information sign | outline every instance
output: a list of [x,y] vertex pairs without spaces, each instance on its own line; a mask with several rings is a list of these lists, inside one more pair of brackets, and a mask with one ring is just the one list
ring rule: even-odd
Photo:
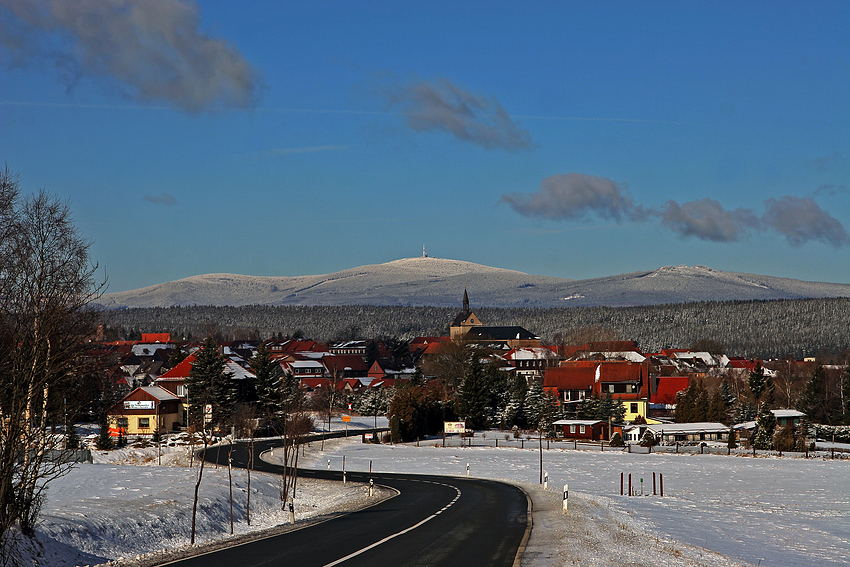
[[444,431],[446,434],[455,433],[464,433],[466,429],[465,422],[444,422]]

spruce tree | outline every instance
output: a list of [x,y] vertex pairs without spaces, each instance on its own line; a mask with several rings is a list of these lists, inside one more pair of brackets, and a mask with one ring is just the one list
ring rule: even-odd
[[727,406],[724,401],[723,396],[720,390],[716,390],[709,400],[708,414],[706,421],[713,422],[727,423],[728,419],[727,414]]
[[217,343],[212,336],[208,336],[200,349],[196,352],[194,361],[186,384],[188,389],[190,408],[191,424],[198,429],[205,429],[205,406],[210,405],[212,410],[210,425],[214,427],[223,427],[231,415],[236,400],[234,388],[231,383],[231,374],[226,372],[224,360],[219,352]]
[[757,418],[756,429],[753,435],[753,444],[756,449],[765,450],[769,450],[773,448],[773,436],[776,425],[776,420],[767,402],[762,402]]
[[271,357],[271,353],[265,345],[261,343],[249,363],[251,370],[255,376],[254,387],[257,398],[257,405],[261,415],[273,421],[279,418],[282,410],[283,396],[283,384],[281,378],[281,365]]
[[738,447],[736,430],[730,428],[728,435],[727,444],[727,448],[733,449]]
[[754,403],[757,405],[765,398],[770,397],[770,401],[772,401],[774,386],[771,379],[765,375],[764,369],[759,361],[757,362],[755,368],[749,372],[748,379],[748,385],[752,394]]
[[546,429],[551,424],[555,411],[555,398],[545,391],[540,383],[535,381],[528,390],[525,401],[524,409],[529,427]]
[[104,410],[99,422],[99,434],[96,443],[96,448],[99,450],[109,450],[113,449],[114,445],[109,429],[108,415]]
[[846,425],[850,425],[850,366],[847,366],[842,376],[841,392],[842,406],[842,422]]
[[466,428],[476,430],[489,428],[488,409],[490,398],[490,392],[484,370],[477,358],[472,361],[467,371],[458,394],[458,409],[461,415],[466,420]]
[[813,371],[811,376],[797,402],[797,409],[806,414],[807,419],[812,423],[829,424],[829,408],[830,402],[827,395],[826,388],[826,377],[824,367],[819,364]]

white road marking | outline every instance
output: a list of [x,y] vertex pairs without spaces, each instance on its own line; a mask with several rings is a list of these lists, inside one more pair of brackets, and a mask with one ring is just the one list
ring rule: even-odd
[[394,538],[409,532],[415,529],[436,517],[457,502],[461,495],[461,491],[456,487],[441,483],[430,481],[420,481],[423,482],[437,484],[453,488],[456,490],[456,496],[448,504],[438,511],[414,525],[406,529],[386,537],[372,544],[322,567],[333,567],[370,550]]

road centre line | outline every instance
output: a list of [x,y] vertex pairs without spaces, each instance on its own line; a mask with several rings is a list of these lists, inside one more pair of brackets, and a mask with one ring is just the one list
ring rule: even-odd
[[[441,509],[433,514],[410,527],[396,533],[388,536],[370,545],[352,553],[331,563],[325,565],[322,567],[333,567],[368,551],[388,541],[413,530],[433,519],[449,508],[458,501],[461,495],[461,491],[457,487],[441,483],[434,483],[453,488],[456,490],[456,497]],[[431,481],[422,481],[426,483]]]

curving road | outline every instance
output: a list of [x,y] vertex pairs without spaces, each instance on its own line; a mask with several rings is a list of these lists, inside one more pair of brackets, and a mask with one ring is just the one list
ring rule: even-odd
[[[173,563],[182,567],[232,567],[267,566],[330,567],[336,565],[348,567],[369,566],[513,566],[526,529],[528,502],[523,492],[515,487],[497,482],[437,476],[376,473],[371,476],[375,483],[398,491],[398,495],[369,508],[338,517],[312,526]],[[341,471],[301,470],[298,475],[303,478],[342,480]],[[234,466],[247,467],[248,452],[244,445],[234,448]],[[255,458],[255,470],[276,473],[281,468]],[[348,472],[347,479],[353,482],[369,482],[367,473]],[[208,451],[208,459],[218,458],[226,465],[227,451]],[[273,446],[272,442],[259,442],[254,445],[257,454]]]

